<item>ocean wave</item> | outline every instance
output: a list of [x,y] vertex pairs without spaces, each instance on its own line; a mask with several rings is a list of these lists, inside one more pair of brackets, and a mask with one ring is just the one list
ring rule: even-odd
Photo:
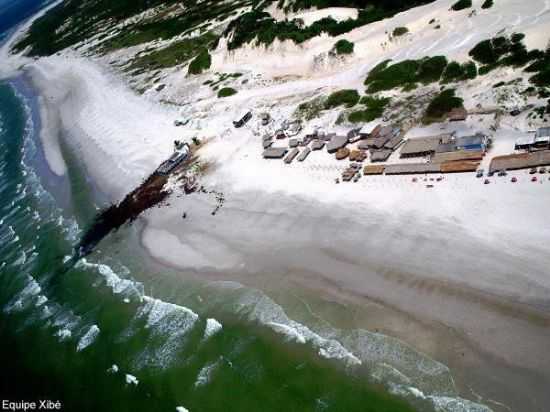
[[136,376],[130,374],[126,374],[125,377],[125,381],[127,385],[133,385],[137,386],[139,383],[139,381]]
[[427,395],[415,387],[402,385],[390,385],[390,392],[394,395],[410,399],[418,399],[427,402],[430,407],[436,412],[494,412],[489,407],[456,396],[452,397],[446,396],[441,396]]
[[102,277],[106,286],[110,288],[114,294],[120,294],[126,297],[134,297],[140,300],[143,298],[143,284],[130,279],[121,278],[111,267],[105,264],[89,262],[86,258],[81,258],[74,267],[81,268],[88,268],[95,269]]
[[90,327],[86,333],[81,337],[78,343],[76,348],[77,352],[79,352],[90,346],[96,339],[98,336],[100,332],[100,328],[96,325],[95,324],[91,326]]
[[196,388],[201,387],[206,385],[210,382],[212,374],[219,365],[220,361],[218,359],[217,361],[211,362],[205,365],[199,372],[195,381],[194,385]]
[[280,334],[287,340],[293,340],[299,343],[312,345],[320,356],[327,359],[341,360],[346,366],[359,366],[363,362],[334,338],[326,338],[314,332],[308,327],[289,318],[281,306],[259,290],[246,288],[233,282],[225,282],[218,284],[214,282],[208,286],[214,288],[220,287],[226,293],[232,291],[234,295],[234,300],[228,303],[221,303],[223,309],[239,316],[252,323],[258,323],[268,327]]
[[27,283],[19,293],[15,294],[13,298],[4,306],[4,312],[8,314],[11,313],[21,311],[28,307],[33,299],[34,300],[42,291],[42,289],[38,282],[31,276],[27,276]]
[[205,306],[215,310],[227,311],[231,314],[236,314],[248,321],[257,323],[268,327],[286,340],[301,344],[311,344],[321,357],[342,362],[347,367],[367,366],[370,378],[374,381],[384,385],[398,396],[419,398],[418,393],[422,395],[432,408],[438,412],[487,412],[491,410],[485,406],[462,399],[458,395],[451,373],[448,367],[415,350],[411,347],[398,339],[364,330],[354,330],[350,332],[344,332],[334,328],[324,328],[324,336],[308,327],[289,318],[282,307],[261,291],[245,287],[235,282],[211,282],[207,287],[204,294],[208,296],[204,301]]
[[163,369],[173,365],[178,356],[178,354],[184,346],[188,335],[192,331],[196,324],[199,317],[196,313],[185,307],[166,302],[146,296],[143,299],[144,304],[139,308],[132,323],[137,324],[141,321],[145,321],[144,328],[150,331],[151,337],[145,344],[144,349],[135,357],[134,366],[138,369],[146,367],[153,367]]
[[[371,368],[377,365],[386,365],[386,367],[377,370],[377,378],[382,381],[392,381],[397,376],[395,370],[413,381],[423,392],[434,393],[441,395],[456,395],[455,385],[448,367],[415,350],[409,345],[397,339],[385,335],[364,330],[355,330],[342,336],[342,343],[356,353]],[[383,373],[387,371],[388,375],[384,378]]]
[[203,340],[206,340],[210,338],[222,330],[222,324],[218,321],[217,320],[212,318],[208,318],[206,322],[206,324],[203,336]]

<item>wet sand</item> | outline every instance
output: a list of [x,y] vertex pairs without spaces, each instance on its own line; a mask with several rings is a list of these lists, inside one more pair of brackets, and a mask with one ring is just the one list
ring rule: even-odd
[[[385,214],[367,207],[336,206],[284,195],[230,193],[226,195],[227,202],[215,218],[209,214],[216,202],[205,195],[192,195],[173,202],[169,210],[157,209],[149,211],[146,216],[148,223],[142,234],[142,244],[155,259],[173,267],[185,268],[204,280],[233,280],[276,296],[282,306],[296,294],[304,295],[309,305],[317,302],[316,314],[342,333],[341,340],[358,330],[375,331],[398,338],[450,368],[461,396],[487,405],[495,410],[543,411],[550,402],[547,386],[550,381],[550,359],[547,355],[550,338],[550,279],[547,275],[550,259],[533,241],[546,234],[540,232],[512,237],[503,232],[501,241],[486,242],[452,220],[404,213]],[[187,211],[188,219],[181,219],[182,210]]]

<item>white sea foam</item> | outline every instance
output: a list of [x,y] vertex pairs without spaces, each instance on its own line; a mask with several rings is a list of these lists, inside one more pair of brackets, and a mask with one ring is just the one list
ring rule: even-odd
[[276,332],[282,334],[287,340],[292,341],[303,344],[306,343],[306,338],[301,334],[294,328],[288,325],[275,322],[269,322],[267,325],[272,328]]
[[133,375],[130,374],[126,374],[125,376],[125,380],[127,385],[136,385],[136,387],[139,383],[139,380]]
[[195,387],[199,387],[207,385],[210,382],[212,374],[218,366],[219,364],[219,360],[217,361],[206,364],[203,368],[202,367],[198,374],[196,380],[194,384]]
[[212,318],[208,318],[206,322],[205,330],[204,331],[203,340],[206,340],[218,333],[218,332],[222,330],[222,324],[218,321],[217,320]]
[[100,330],[98,326],[94,324],[88,330],[80,339],[77,345],[76,351],[81,351],[83,350],[89,346],[95,341],[98,336],[100,332]]
[[118,373],[119,369],[118,365],[114,364],[109,368],[107,369],[107,373],[111,374],[115,374]]
[[76,267],[85,268],[92,268],[97,270],[104,280],[106,285],[112,290],[114,294],[121,294],[125,296],[135,295],[141,298],[143,294],[143,285],[139,282],[134,281],[130,279],[126,279],[122,278],[115,273],[111,267],[105,264],[88,262],[86,258],[82,258],[77,264]]
[[[139,308],[132,323],[138,326],[140,321],[145,321],[145,328],[151,331],[151,338],[147,341],[143,350],[135,359],[134,365],[136,368],[149,367],[165,368],[172,364],[177,358],[186,341],[186,337],[193,328],[200,317],[191,310],[185,307],[166,302],[146,296],[143,299],[144,304]],[[128,330],[127,334],[132,332]]]
[[35,302],[35,306],[38,307],[44,305],[48,300],[48,298],[47,297],[43,295],[39,295],[36,300]]
[[[293,320],[288,317],[282,307],[259,290],[241,288],[241,293],[232,309],[245,317],[252,322],[258,322],[265,325],[282,334],[286,339],[293,340],[300,343],[308,343],[314,346],[320,356],[329,359],[337,359],[342,361],[348,366],[356,366],[362,364],[361,360],[335,339],[331,338],[325,338],[314,332],[310,328]],[[233,290],[237,290],[234,285],[229,285]],[[221,287],[225,288],[228,286],[225,282]]]
[[59,329],[55,334],[55,335],[59,340],[60,341],[64,341],[71,338],[72,336],[72,331],[66,328],[61,328],[63,329]]
[[12,264],[12,266],[20,266],[25,264],[27,260],[27,256],[25,252],[26,251],[21,251],[18,257]]
[[42,289],[36,280],[31,276],[27,276],[27,283],[23,289],[18,293],[5,305],[4,310],[5,313],[10,313],[20,311],[26,308],[29,304],[35,297],[41,293]]

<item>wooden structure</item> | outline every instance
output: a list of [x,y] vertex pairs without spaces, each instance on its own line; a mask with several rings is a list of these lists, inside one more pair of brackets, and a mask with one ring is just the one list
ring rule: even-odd
[[325,144],[325,142],[320,140],[314,140],[311,146],[311,149],[315,151],[317,150],[321,150],[324,148]]
[[327,144],[326,146],[329,153],[334,153],[338,151],[339,149],[343,148],[347,145],[348,141],[348,140],[347,136],[339,135],[334,135]]
[[442,137],[438,135],[438,136],[423,137],[419,138],[414,138],[406,140],[405,143],[401,149],[400,158],[422,157],[434,154],[442,139]]
[[371,161],[374,162],[379,162],[386,161],[391,155],[393,150],[389,150],[385,149],[386,150],[377,150],[371,151]]
[[288,151],[288,149],[287,148],[277,147],[270,147],[266,149],[265,149],[262,155],[264,159],[279,159],[283,158]]
[[438,153],[432,156],[431,161],[434,163],[441,163],[451,161],[481,161],[485,154],[485,152],[479,151],[453,151],[455,152],[442,153]]
[[363,172],[364,175],[379,175],[383,174],[385,169],[385,165],[368,165],[364,167]]
[[299,155],[297,160],[301,162],[304,161],[311,152],[311,149],[308,147],[306,147]]
[[337,160],[342,160],[348,157],[350,153],[350,150],[344,147],[342,148],[341,148],[337,151],[335,156]]
[[540,151],[529,153],[516,154],[494,157],[491,161],[489,169],[489,173],[493,173],[502,170],[512,170],[523,169],[541,166],[550,166],[550,150],[546,150],[544,151]]
[[284,161],[286,164],[290,164],[298,154],[299,153],[299,149],[295,148],[291,150],[284,159]]
[[410,174],[416,174],[441,173],[441,165],[432,163],[412,163],[408,164],[385,164],[385,175]]
[[441,163],[441,173],[457,173],[470,172],[474,172],[478,169],[480,162],[478,161],[464,161],[452,161]]

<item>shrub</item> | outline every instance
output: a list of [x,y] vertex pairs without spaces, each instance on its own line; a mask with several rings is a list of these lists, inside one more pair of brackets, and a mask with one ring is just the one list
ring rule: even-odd
[[352,89],[345,89],[333,93],[330,95],[325,103],[325,108],[328,109],[344,105],[349,108],[354,106],[358,103],[359,99],[359,95],[357,91]]
[[219,90],[217,95],[219,99],[220,98],[231,96],[237,93],[238,92],[234,89],[230,87],[224,87]]
[[462,9],[468,8],[472,6],[472,1],[470,0],[460,0],[454,4],[451,8],[455,11],[464,10]]
[[374,93],[399,87],[406,91],[416,87],[416,83],[421,83],[428,84],[439,80],[447,64],[447,59],[443,56],[428,57],[418,60],[406,60],[389,66],[387,61],[382,63],[377,66],[370,72],[365,81],[368,93]]
[[188,74],[199,74],[211,67],[211,57],[207,50],[202,50],[190,63],[188,69]]
[[380,65],[370,72],[365,82],[368,87],[367,91],[370,93],[374,93],[385,90],[390,90],[399,87],[403,87],[408,84],[415,82],[417,72],[420,64],[414,60],[407,60],[388,66],[384,68]]
[[534,84],[539,87],[550,87],[550,68],[546,68],[548,69],[541,71],[537,74],[534,76],[530,78],[530,82]]
[[324,108],[324,98],[320,96],[307,102],[301,103],[298,107],[295,113],[295,116],[306,120],[311,120],[317,117],[321,112]]
[[485,0],[481,7],[483,9],[487,9],[493,6],[493,0]]
[[436,121],[441,119],[454,108],[459,108],[463,107],[463,100],[460,98],[455,96],[455,89],[445,89],[431,101],[426,110],[425,115],[423,120],[426,124],[432,121]]
[[348,115],[348,120],[353,123],[364,122],[368,122],[380,118],[383,114],[385,108],[390,101],[390,98],[380,98],[368,96],[364,96],[360,101],[360,103],[365,105],[366,109],[353,112]]
[[434,57],[422,59],[416,77],[416,81],[426,84],[439,81],[448,63],[446,57],[442,56],[434,56]]
[[462,64],[453,61],[447,65],[442,75],[442,81],[445,83],[456,81],[462,81],[470,79],[474,79],[477,75],[477,68],[474,62],[470,61]]
[[348,41],[344,39],[340,39],[342,40],[337,41],[334,46],[334,49],[337,55],[339,55],[352,54],[354,50],[354,43]]
[[409,29],[406,27],[396,27],[393,31],[393,36],[396,37],[402,36],[409,32]]
[[496,54],[491,40],[484,40],[476,45],[473,49],[470,50],[469,55],[475,60],[483,64],[494,64],[498,60],[498,56]]
[[325,0],[299,0],[283,7],[284,11],[305,9],[313,7],[324,8],[331,6],[337,6],[356,7],[360,10],[356,19],[347,19],[339,22],[331,17],[325,17],[305,27],[298,19],[277,21],[268,13],[258,8],[243,14],[230,22],[224,32],[224,36],[230,37],[227,47],[231,50],[239,47],[243,44],[255,41],[259,44],[271,44],[276,38],[280,40],[291,40],[296,43],[300,43],[324,33],[334,37],[348,32],[358,27],[393,16],[412,7],[430,3],[435,0],[375,0],[366,2],[362,0],[347,1],[341,0],[332,3]]

